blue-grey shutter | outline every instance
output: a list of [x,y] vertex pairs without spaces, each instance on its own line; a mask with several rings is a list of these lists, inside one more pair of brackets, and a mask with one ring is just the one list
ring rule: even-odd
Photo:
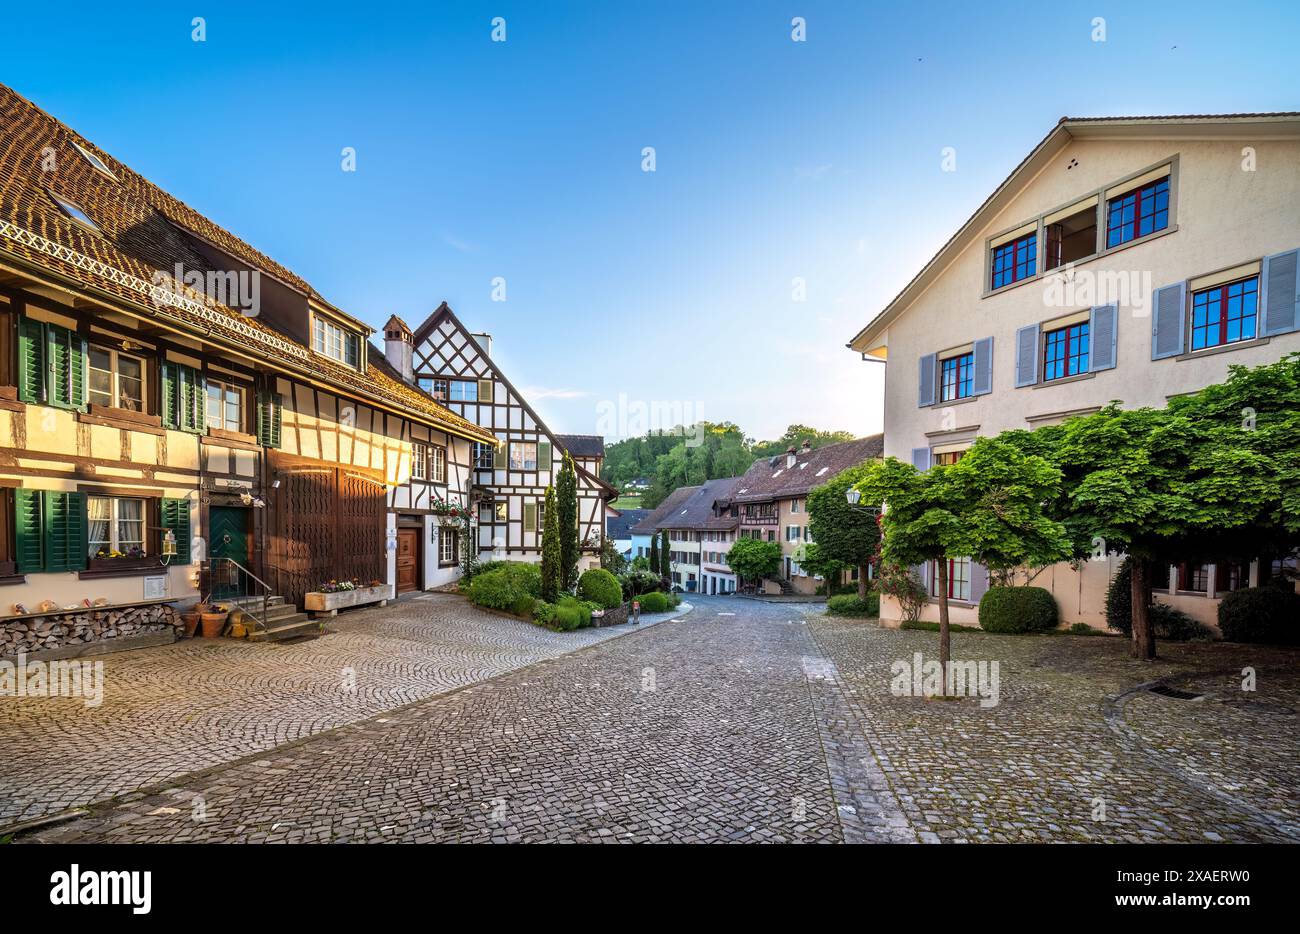
[[1091,309],[1089,329],[1089,370],[1093,372],[1114,368],[1117,361],[1117,329],[1118,307],[1116,303],[1105,306],[1098,306]]
[[973,348],[972,396],[990,393],[992,388],[992,370],[993,336],[975,340]]
[[978,606],[982,597],[988,588],[988,571],[984,566],[972,561],[970,567],[970,601]]
[[914,467],[921,471],[925,471],[929,469],[930,465],[930,448],[927,446],[912,449],[912,462]]
[[1037,367],[1040,329],[1038,323],[1017,329],[1016,337],[1015,387],[1019,388],[1036,384],[1038,378]]
[[1185,343],[1186,293],[1186,282],[1181,282],[1155,290],[1152,302],[1152,360],[1180,355],[1184,350]]
[[923,407],[933,405],[936,388],[936,354],[928,354],[919,359],[919,383],[918,406]]
[[1294,250],[1264,258],[1262,279],[1263,293],[1261,297],[1257,333],[1261,336],[1268,336],[1290,332],[1300,329],[1300,278],[1297,274],[1300,251]]

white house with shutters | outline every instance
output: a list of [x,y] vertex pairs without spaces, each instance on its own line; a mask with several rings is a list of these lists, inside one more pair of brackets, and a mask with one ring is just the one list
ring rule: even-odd
[[[976,437],[1056,423],[1116,401],[1126,407],[1164,406],[1169,398],[1224,380],[1231,365],[1265,365],[1300,349],[1300,295],[1296,289],[1300,228],[1300,113],[1200,116],[1062,119],[911,281],[848,345],[868,360],[885,361],[885,453],[921,467],[956,461]],[[1172,567],[1158,597],[1208,624],[1215,624],[1218,595],[1275,574],[1286,555],[1263,555],[1245,565],[1229,561]],[[1104,626],[1104,591],[1120,560],[1112,555],[1073,569],[1066,563],[1044,570],[1033,582],[1054,592],[1064,621]],[[972,623],[988,577],[981,567],[952,561],[949,576],[954,622]],[[886,599],[881,616],[898,618],[898,608]],[[928,568],[925,585],[934,593],[936,575]],[[937,619],[933,603],[923,618]]]
[[604,452],[602,439],[591,436],[557,434],[550,429],[491,358],[491,335],[469,332],[445,301],[413,332],[395,315],[385,327],[385,354],[392,367],[455,414],[493,433],[499,444],[475,443],[471,456],[471,497],[475,503],[479,555],[484,559],[540,561],[545,490],[557,480],[566,452],[574,458],[577,477],[579,542],[583,544],[580,569],[599,565],[599,553],[604,537],[608,505],[619,493],[598,476]]

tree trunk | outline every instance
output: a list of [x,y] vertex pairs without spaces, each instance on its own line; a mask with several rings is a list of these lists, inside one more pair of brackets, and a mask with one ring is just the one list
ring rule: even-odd
[[867,584],[868,566],[864,564],[859,566],[859,573],[857,590],[859,599],[865,602],[867,595]]
[[950,660],[950,640],[948,590],[948,563],[946,558],[941,558],[935,562],[937,570],[939,599],[939,631],[940,639],[939,658],[941,666],[942,680],[941,696],[948,697],[948,680],[947,676]]
[[1151,563],[1149,559],[1130,556],[1131,569],[1132,639],[1131,653],[1134,658],[1149,660],[1156,658],[1154,634],[1148,610],[1150,604],[1151,574]]

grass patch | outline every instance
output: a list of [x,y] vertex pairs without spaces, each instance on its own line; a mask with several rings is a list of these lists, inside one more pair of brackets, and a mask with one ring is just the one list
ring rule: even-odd
[[[905,630],[917,631],[938,632],[940,627],[938,622],[923,621],[905,622],[901,624],[899,628]],[[950,631],[959,632],[984,632],[982,628],[950,623],[949,626]]]
[[641,494],[620,494],[618,498],[612,503],[613,508],[619,510],[640,508],[642,498]]

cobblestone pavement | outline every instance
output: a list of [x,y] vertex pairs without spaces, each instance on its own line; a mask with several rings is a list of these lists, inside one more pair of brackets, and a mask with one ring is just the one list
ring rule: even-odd
[[[511,841],[868,842],[1297,840],[1297,651],[1161,643],[1161,662],[1132,662],[1119,639],[954,634],[953,658],[1000,663],[999,704],[985,708],[974,700],[927,700],[890,694],[891,665],[937,649],[936,633],[887,631],[871,623],[822,617],[817,606],[792,607],[721,598],[699,598],[694,612],[675,621],[557,657],[140,793],[101,803],[87,817],[20,838],[24,841]],[[1159,677],[1204,697],[1188,701],[1134,689]],[[1240,691],[1241,669],[1250,666],[1257,674],[1257,692]]]
[[[953,659],[999,661],[1001,697],[996,707],[983,708],[974,700],[951,701],[893,696],[889,690],[892,661],[937,657],[937,633],[866,629],[863,624],[823,617],[812,623],[815,638],[839,669],[848,699],[913,830],[923,842],[1105,841],[1112,842],[1299,841],[1300,750],[1300,651],[1266,647],[1159,643],[1160,661],[1148,664],[1129,659],[1124,639],[953,633]],[[1194,701],[1133,689],[1165,677],[1187,693],[1214,692]],[[1242,670],[1248,666],[1257,670],[1256,692],[1242,692]]]
[[[81,699],[0,697],[0,826],[127,792],[257,753],[623,634],[636,627],[624,626],[557,634],[513,619],[481,612],[453,594],[424,594],[385,608],[350,611],[328,622],[329,633],[316,640],[282,645],[258,645],[231,640],[195,640],[90,659],[104,662],[104,702],[89,709]],[[674,614],[643,615],[642,627],[674,618]]]

